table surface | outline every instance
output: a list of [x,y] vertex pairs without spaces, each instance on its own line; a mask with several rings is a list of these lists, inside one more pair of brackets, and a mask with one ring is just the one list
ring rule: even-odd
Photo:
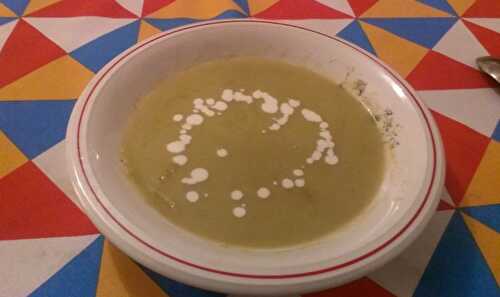
[[95,0],[0,0],[0,281],[0,297],[37,296],[113,297],[118,296],[225,296],[187,286],[162,277],[136,264],[105,240],[74,203],[75,195],[69,183],[64,160],[64,137],[68,118],[77,97],[91,77],[113,57],[129,47],[159,32],[200,20],[245,17],[271,19],[304,26],[332,35],[337,35],[371,52],[390,65],[409,81],[432,111],[443,138],[447,162],[446,191],[443,195],[438,210],[423,235],[399,257],[377,271],[355,282],[309,296],[415,296],[419,297],[500,296],[500,91],[493,81],[478,72],[474,59],[479,56],[500,54],[500,0],[233,0]]

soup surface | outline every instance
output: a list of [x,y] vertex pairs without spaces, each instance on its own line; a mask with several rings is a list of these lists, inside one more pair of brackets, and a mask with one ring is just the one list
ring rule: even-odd
[[354,218],[370,203],[381,182],[384,166],[384,148],[382,137],[372,116],[362,104],[352,97],[337,84],[304,68],[276,61],[253,58],[236,58],[200,64],[162,82],[149,94],[140,100],[130,119],[123,141],[122,158],[127,174],[143,193],[148,202],[174,224],[200,236],[227,244],[259,248],[280,247],[298,244],[313,240],[334,231]]

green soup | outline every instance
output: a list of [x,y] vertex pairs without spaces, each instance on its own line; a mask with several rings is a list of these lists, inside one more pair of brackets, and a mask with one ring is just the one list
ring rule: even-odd
[[337,84],[304,68],[276,61],[253,58],[239,58],[214,61],[198,65],[162,82],[139,102],[130,119],[123,141],[122,159],[128,176],[144,194],[145,199],[172,223],[197,235],[226,244],[258,248],[281,247],[308,242],[334,231],[357,216],[372,200],[381,182],[384,166],[384,145],[374,119],[361,103],[352,97]]

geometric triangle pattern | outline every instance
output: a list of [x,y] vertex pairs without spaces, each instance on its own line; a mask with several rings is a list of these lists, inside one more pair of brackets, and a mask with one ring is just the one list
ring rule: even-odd
[[467,296],[498,296],[498,286],[494,277],[488,265],[476,244],[464,221],[460,212],[455,212],[435,251],[434,252],[430,261],[414,294],[415,297],[441,296],[444,297]]
[[97,229],[81,211],[66,173],[64,136],[69,115],[78,96],[97,71],[126,49],[162,31],[205,20],[252,17],[302,26],[344,39],[377,56],[407,80],[431,109],[443,139],[447,164],[445,182],[446,187],[436,213],[422,235],[399,257],[368,276],[343,286],[307,295],[313,297],[385,296],[398,297],[497,296],[500,282],[500,222],[500,89],[496,83],[477,69],[475,57],[487,55],[500,56],[500,1],[487,0],[198,0],[0,0],[0,279],[4,281],[0,287],[0,296],[82,296],[95,297],[133,296],[170,297],[227,296],[189,286],[164,277],[139,265],[99,235]]
[[80,297],[95,296],[98,275],[100,266],[103,243],[104,239],[101,236],[96,239],[86,248],[40,286],[29,295],[31,297],[39,297],[52,296],[56,297],[71,296]]

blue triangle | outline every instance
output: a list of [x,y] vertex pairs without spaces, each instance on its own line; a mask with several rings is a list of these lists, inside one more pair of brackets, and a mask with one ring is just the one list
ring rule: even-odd
[[95,296],[101,260],[103,244],[103,237],[100,236],[79,254],[64,266],[44,283],[28,296],[31,297],[66,297],[70,296],[75,297],[86,297]]
[[160,274],[154,272],[143,266],[140,266],[151,279],[165,292],[171,297],[225,297],[226,295],[192,287],[169,279],[160,275]]
[[497,123],[497,125],[492,135],[492,138],[497,141],[500,142],[500,119]]
[[372,46],[365,33],[358,22],[359,21],[354,21],[351,23],[336,35],[340,37],[357,45],[375,55],[376,54]]
[[448,297],[467,296],[498,297],[498,288],[495,280],[487,264],[464,222],[459,212],[455,212],[448,225],[414,293],[414,297],[426,297],[433,296]]
[[453,15],[457,15],[453,8],[451,7],[447,1],[448,0],[419,0],[417,1],[438,9]]
[[5,24],[17,18],[11,17],[0,17],[0,26]]
[[70,53],[70,55],[92,71],[95,72],[99,71],[102,67],[116,56],[136,43],[139,30],[140,21],[135,21],[131,23],[106,34],[86,44]]
[[246,14],[249,14],[249,8],[247,0],[233,0],[234,2],[244,10]]
[[381,28],[401,37],[428,48],[433,48],[435,45],[454,24],[458,18],[451,17],[449,18],[369,18],[363,19],[363,21]]
[[488,205],[473,207],[469,207],[460,209],[467,214],[500,233],[500,204],[495,204],[493,205]]
[[[169,30],[178,27],[189,24],[198,22],[203,20],[188,18],[179,18],[167,19],[147,18],[146,20],[147,22],[163,31]],[[220,19],[241,18],[246,17],[246,16],[237,11],[233,10],[228,10],[211,19]]]
[[30,0],[1,0],[2,3],[14,12],[19,16],[22,16],[26,7]]
[[163,31],[169,30],[178,27],[196,22],[197,22],[197,20],[188,18],[176,18],[174,19],[146,19],[146,22],[158,28]]
[[47,101],[16,101],[0,102],[0,128],[19,149],[27,156],[31,159],[49,148],[64,139],[68,120],[74,104],[75,100],[61,100]]

